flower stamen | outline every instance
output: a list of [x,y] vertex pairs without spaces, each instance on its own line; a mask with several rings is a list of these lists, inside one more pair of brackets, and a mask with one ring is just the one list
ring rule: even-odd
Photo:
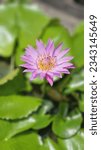
[[55,57],[47,56],[40,56],[37,63],[38,64],[38,68],[43,71],[48,71],[55,67],[56,63],[56,61]]

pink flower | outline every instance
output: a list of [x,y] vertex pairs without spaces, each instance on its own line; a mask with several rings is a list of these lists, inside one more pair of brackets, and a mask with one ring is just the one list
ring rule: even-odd
[[25,55],[24,55],[20,58],[26,63],[22,65],[21,66],[27,69],[24,70],[24,72],[31,72],[31,76],[30,80],[34,80],[35,78],[40,77],[41,79],[45,78],[49,83],[52,87],[53,83],[53,79],[55,75],[56,76],[62,78],[62,73],[66,74],[70,74],[69,70],[70,68],[74,68],[73,64],[68,62],[74,57],[64,56],[68,53],[69,49],[64,50],[60,50],[62,49],[62,44],[55,48],[54,46],[54,42],[53,41],[49,39],[47,45],[45,46],[41,40],[38,41],[37,39],[36,43],[37,47],[36,49],[31,46],[28,46],[26,49]]

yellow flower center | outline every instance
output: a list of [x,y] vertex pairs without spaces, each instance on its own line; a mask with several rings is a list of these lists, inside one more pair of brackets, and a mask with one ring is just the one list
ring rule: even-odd
[[38,68],[42,70],[43,71],[48,71],[55,67],[56,61],[55,57],[47,56],[40,56],[37,63],[38,64]]

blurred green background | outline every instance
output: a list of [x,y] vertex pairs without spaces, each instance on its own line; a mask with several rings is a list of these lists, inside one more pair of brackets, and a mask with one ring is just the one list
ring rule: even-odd
[[[60,1],[54,0],[40,0],[36,1],[20,0],[3,0],[0,5],[0,149],[3,150],[71,150],[84,150],[84,136],[83,138],[84,118],[83,114],[84,112],[84,74],[83,70],[84,64],[84,35],[83,12],[83,0],[66,0]],[[70,75],[64,75],[62,79],[56,78],[54,80],[54,85],[55,86],[51,87],[46,83],[42,80],[38,79],[32,80],[34,81],[29,81],[30,73],[23,74],[22,71],[23,71],[19,66],[22,62],[20,57],[24,52],[25,47],[30,44],[35,46],[35,39],[42,39],[46,44],[49,37],[53,40],[56,46],[63,41],[63,48],[71,48],[69,55],[74,56],[73,62],[76,67],[73,71],[72,69]]]

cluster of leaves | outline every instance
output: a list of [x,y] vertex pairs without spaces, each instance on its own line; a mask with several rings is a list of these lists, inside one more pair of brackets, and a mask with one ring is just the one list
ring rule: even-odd
[[[60,24],[58,19],[52,19],[45,15],[37,6],[33,5],[29,6],[30,5],[7,4],[9,5],[1,5],[0,8],[0,149],[3,150],[61,150],[83,150],[83,113],[84,109],[83,92],[83,51],[84,48],[83,43],[83,23],[70,35],[69,31]],[[35,46],[35,40],[40,38],[46,43],[49,38],[53,39],[56,45],[63,41],[64,45],[64,48],[71,47],[70,55],[74,56],[74,62],[76,69],[69,76],[65,75],[63,76],[62,80],[56,79],[53,87],[51,87],[43,81],[38,79],[31,82],[29,80],[29,74],[22,74],[22,71],[19,65],[22,64],[20,57],[24,52],[24,48],[29,44]]]

